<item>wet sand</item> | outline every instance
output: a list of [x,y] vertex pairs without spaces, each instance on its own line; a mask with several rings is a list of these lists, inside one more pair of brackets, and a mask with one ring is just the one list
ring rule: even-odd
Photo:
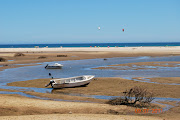
[[[2,95],[0,96],[1,102],[0,101],[1,110],[1,114],[2,116],[6,115],[9,117],[0,117],[0,119],[3,118],[9,119],[9,118],[22,119],[24,115],[29,118],[33,118],[38,119],[36,118],[43,117],[39,119],[47,119],[40,114],[50,114],[46,116],[48,118],[52,116],[52,118],[56,118],[61,114],[62,119],[71,119],[72,116],[76,116],[80,114],[83,114],[78,117],[72,118],[75,119],[83,119],[83,116],[88,116],[88,118],[86,119],[110,119],[114,117],[114,119],[151,119],[162,119],[160,120],[165,119],[169,120],[173,119],[176,120],[180,117],[179,112],[179,106],[173,108],[168,111],[164,112],[160,114],[137,114],[134,112],[136,108],[124,106],[113,106],[105,104],[102,104],[106,101],[97,101],[102,103],[98,103],[68,102],[55,101],[43,100],[28,98],[27,98],[17,95]],[[78,90],[81,94],[84,90],[83,94],[87,93],[87,91],[92,91],[89,93],[98,94],[103,94],[112,95],[110,91],[114,93],[114,95],[119,93],[122,89],[126,89],[125,85],[126,86],[130,87],[135,85],[140,83],[138,82],[131,81],[127,80],[124,80],[120,78],[96,78],[96,80],[94,80],[86,87],[77,88],[73,88],[67,89],[69,88],[61,89],[60,89],[55,92],[63,92],[78,93]],[[84,98],[86,99],[79,99],[79,97],[75,97],[75,96],[70,97],[65,95],[59,94],[53,93],[55,94],[48,93],[44,94],[32,92],[24,92],[26,93],[42,97],[46,97],[59,99],[78,100],[87,100],[91,101],[93,99]],[[37,86],[39,85],[33,83],[39,82],[40,83],[45,83],[50,80],[48,79],[40,79],[36,80],[26,81],[11,83],[9,84],[14,85],[20,85],[25,87],[29,86],[30,87],[44,87],[43,85],[41,86]],[[113,84],[110,85],[105,87],[102,86],[107,85],[106,81],[108,84],[110,80],[112,80],[116,83],[121,81],[121,84],[117,84],[117,86],[112,87]],[[165,92],[162,96],[166,95],[168,90],[168,86],[165,86],[164,89],[160,92]],[[173,92],[168,95],[170,95],[174,92],[177,96],[179,98],[178,94],[179,88],[180,87],[176,87],[177,91],[171,91]],[[102,83],[104,82],[106,83],[101,86],[96,86],[94,85]],[[161,86],[160,86],[156,88],[158,92],[161,88]],[[148,89],[152,87],[153,86],[154,88],[153,84],[150,84]],[[154,106],[154,110],[158,108],[158,106]],[[17,118],[13,115],[19,115],[19,117]],[[117,92],[113,92],[116,90],[112,88],[116,88]],[[24,86],[26,85],[24,84],[29,83],[29,85]],[[144,84],[143,83],[144,87],[148,87]],[[111,114],[119,114],[117,115],[113,115]],[[129,114],[125,116],[124,115],[124,114]],[[96,117],[94,118],[94,113]],[[27,116],[27,115],[31,115],[32,116]],[[92,90],[92,88],[94,89],[96,90]],[[172,88],[169,89],[173,89],[173,86]],[[105,93],[108,92],[109,90],[109,93]],[[168,104],[168,102],[165,103]],[[149,84],[148,82],[147,85]]]
[[180,78],[178,77],[171,77],[169,78],[150,78],[150,81],[154,82],[163,83],[173,83],[180,84]]
[[[7,61],[6,62],[0,62],[0,65],[7,65],[3,67],[0,67],[1,70],[9,68],[8,64],[9,65],[13,66],[15,64],[35,63],[54,61],[73,60],[87,59],[102,58],[122,57],[127,57],[146,56],[175,56],[180,55],[180,47],[124,47],[120,48],[0,48],[0,57],[2,57],[6,59]],[[17,53],[18,52],[22,52],[25,56],[14,57],[15,53]],[[57,57],[57,55],[67,55],[67,57]],[[38,58],[42,56],[46,58]],[[12,61],[9,61],[7,60],[11,60]]]
[[[87,114],[108,114],[108,110],[112,110],[120,112],[126,111],[127,112],[134,112],[135,107],[133,110],[131,107],[123,106],[119,107],[106,104],[94,103],[73,102],[54,101],[47,100],[43,100],[28,98],[17,95],[1,95],[0,97],[1,101],[0,102],[1,116],[8,115],[26,115],[49,114],[67,114],[71,113],[76,114],[76,113]],[[8,103],[7,101],[8,99]]]
[[[59,118],[66,119],[84,119],[82,118],[91,119],[154,119],[179,119],[179,107],[176,107],[170,110],[165,113],[159,115],[141,116],[137,116],[136,114],[123,116],[123,114],[130,112],[134,113],[134,108],[130,108],[126,106],[112,106],[105,104],[99,103],[63,102],[57,101],[43,100],[28,98],[17,95],[5,95],[1,94],[0,97],[1,115],[0,119],[55,119]],[[16,48],[0,49],[0,56],[8,60],[14,60],[12,61],[0,62],[0,65],[6,65],[0,68],[2,70],[14,67],[22,67],[14,65],[17,64],[35,63],[53,61],[74,60],[87,59],[100,58],[123,57],[146,56],[173,56],[180,55],[180,47],[128,47],[126,48],[79,48],[75,49],[69,48],[57,48],[59,49],[51,48],[36,48],[32,49]],[[147,83],[143,83],[121,79],[122,78],[99,78],[91,82],[88,87],[80,88],[62,89],[57,91],[68,93],[83,93],[102,95],[121,95],[121,92],[132,87],[136,85],[141,85],[146,87],[150,90],[155,91],[155,95],[161,97],[170,97],[179,98],[179,86],[162,85],[158,85]],[[53,94],[55,95],[37,93],[33,92],[28,92],[29,94],[33,94],[38,96],[51,97],[55,96],[60,99],[73,99],[73,97],[64,96]],[[49,82],[49,79],[42,79],[40,80],[32,80],[28,85],[23,87],[31,86],[29,87],[36,87],[35,84],[29,84],[34,81],[40,82],[42,86],[37,87],[42,87]],[[26,56],[14,57],[15,52],[23,52]],[[23,86],[27,83],[11,83],[11,85],[20,84]],[[67,55],[67,57],[57,57],[57,55]],[[86,99],[78,97],[74,99],[82,100]],[[40,56],[44,56],[47,57],[43,59],[39,59]],[[122,114],[120,115],[110,115],[116,113]],[[105,102],[103,101],[94,101],[95,102]],[[113,83],[108,81],[113,80]],[[108,85],[108,90],[105,86]],[[116,82],[118,84],[112,84]],[[43,115],[47,113],[49,115]],[[92,99],[88,101],[93,101]]]
[[143,70],[148,69],[158,69],[158,67],[180,67],[180,62],[176,61],[168,61],[164,62],[142,62],[132,63],[120,64],[110,65],[106,67],[102,67],[94,68],[92,69],[105,69],[120,70],[136,70],[145,69]]
[[[107,119],[123,119],[121,120],[128,119],[137,120],[141,119],[154,120],[162,120],[164,119],[169,120],[173,119],[174,120],[178,120],[180,116],[178,112],[179,110],[179,106],[172,109],[164,113],[160,114],[153,114],[149,115],[145,114],[141,115],[135,113],[135,108],[133,108],[125,106],[113,106],[105,104],[93,103],[87,103],[67,102],[55,101],[43,100],[28,98],[17,95],[1,95],[0,98],[1,99],[0,104],[0,111],[1,109],[0,119],[30,119],[37,119],[41,120],[48,119],[99,119],[97,120],[102,119],[102,120]],[[130,113],[129,112],[133,114],[127,115],[123,115],[128,113]]]
[[[44,62],[57,61],[74,60],[88,59],[103,58],[121,57],[125,57],[142,56],[147,55],[147,54],[141,53],[133,54],[133,53],[115,52],[103,52],[99,51],[93,52],[73,52],[61,52],[57,51],[55,52],[51,52],[53,53],[47,52],[39,52],[23,53],[25,56],[14,57],[15,53],[16,52],[8,53],[0,53],[0,57],[2,57],[6,59],[7,61],[6,62],[0,62],[0,66],[2,65],[2,67],[0,67],[0,71],[1,70],[5,69],[18,67],[18,66],[14,64],[21,64],[38,63]],[[152,54],[148,54],[150,56],[167,56],[170,54],[155,54],[157,55]],[[67,57],[57,57],[57,55],[67,55]],[[39,59],[40,55],[41,56],[47,57],[45,58]],[[9,61],[7,60],[11,60],[12,61]]]
[[[155,116],[157,117],[151,116],[139,116],[135,114],[136,115],[123,115],[124,112],[125,113],[132,110],[133,109],[125,106],[118,107],[120,106],[113,106],[105,104],[89,103],[66,102],[52,101],[34,99],[22,97],[15,95],[1,95],[0,97],[1,101],[0,102],[0,106],[1,114],[0,119],[12,119],[14,120],[19,119],[17,120],[25,119],[29,120],[36,119],[40,120],[53,119],[66,119],[81,120],[87,119],[91,120],[98,119],[96,120],[118,119],[122,120],[127,119],[138,120],[140,119],[147,120],[151,119],[156,120],[162,120],[162,118]],[[116,115],[112,114],[112,111],[116,111],[120,113],[122,113],[121,115]]]
[[[154,97],[163,97],[180,98],[180,94],[179,93],[180,89],[179,85],[169,85],[159,84],[147,83],[130,80],[128,80],[120,78],[94,78],[96,79],[92,80],[90,84],[86,87],[68,88],[59,89],[55,89],[51,92],[54,94],[69,93],[76,93],[88,95],[98,95],[115,96],[119,96],[123,95],[122,92],[135,86],[141,86],[154,93]],[[48,83],[50,79],[35,79],[37,80],[20,81],[18,82],[8,83],[9,86],[30,87],[43,88],[45,88],[44,85]],[[179,77],[175,77],[175,78],[158,78],[162,80],[160,82],[166,82],[167,80],[171,80],[172,82],[177,81],[180,79]],[[154,79],[152,78],[151,78],[152,81]],[[165,79],[165,81],[163,81],[163,79]],[[155,79],[157,79],[157,78],[153,78]],[[49,88],[51,87],[50,85]]]

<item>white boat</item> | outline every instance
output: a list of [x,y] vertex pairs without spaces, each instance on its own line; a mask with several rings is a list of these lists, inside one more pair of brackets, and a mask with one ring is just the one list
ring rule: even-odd
[[67,78],[55,79],[50,80],[50,83],[45,86],[46,87],[50,85],[53,87],[51,88],[65,88],[72,87],[85,86],[89,84],[94,76],[92,75],[82,75],[84,76],[79,76]]
[[44,67],[47,69],[61,69],[63,65],[58,63],[55,63],[51,65],[48,64]]

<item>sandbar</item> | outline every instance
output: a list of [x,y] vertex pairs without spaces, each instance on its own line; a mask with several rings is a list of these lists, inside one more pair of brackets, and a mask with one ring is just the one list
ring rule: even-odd
[[[98,101],[91,99],[88,101],[97,102],[101,102],[99,103],[68,102],[59,101],[43,100],[23,97],[19,95],[8,95],[1,94],[0,97],[1,115],[0,119],[64,119],[103,119],[101,120],[108,119],[151,119],[155,120],[162,119],[179,119],[179,103],[177,107],[176,107],[164,113],[157,115],[138,115],[133,113],[135,108],[131,108],[126,106],[113,106],[102,103],[105,101]],[[122,47],[98,48],[87,48],[0,48],[0,56],[8,60],[4,62],[0,62],[1,68],[0,66],[0,70],[8,69],[18,67],[23,67],[15,64],[20,64],[39,63],[49,61],[56,61],[73,60],[88,59],[101,58],[124,57],[147,56],[176,56],[180,55],[180,47]],[[75,93],[101,95],[121,95],[122,91],[128,89],[137,85],[141,85],[148,88],[150,90],[154,90],[155,96],[160,97],[166,97],[179,98],[179,86],[161,85],[160,83],[159,85],[148,83],[144,83],[127,80],[120,78],[97,78],[97,80],[93,80],[91,84],[86,87],[82,88],[62,89],[63,93]],[[49,82],[49,79],[44,79],[39,80],[26,81],[14,83],[10,83],[9,85],[17,86],[21,86],[26,85],[30,87],[37,87],[33,83],[38,81],[41,82],[42,87]],[[53,95],[47,94],[42,94],[31,91],[27,93],[29,94],[47,97],[52,97]],[[18,52],[22,52],[26,56],[13,57]],[[74,100],[72,97],[58,95],[59,98],[70,99]],[[67,55],[67,57],[57,57],[57,55]],[[87,100],[87,98],[83,99],[78,97],[74,99],[82,100]],[[134,114],[129,115],[122,115],[130,112]],[[170,82],[170,79],[166,78],[166,81]],[[110,80],[114,81],[110,84],[108,84]],[[44,56],[44,58],[39,58],[40,56]],[[32,83],[33,84],[27,84],[27,82]],[[0,91],[6,91],[5,89]],[[98,86],[94,84],[99,84]],[[115,113],[119,114],[113,115]],[[176,78],[176,80],[180,78]]]

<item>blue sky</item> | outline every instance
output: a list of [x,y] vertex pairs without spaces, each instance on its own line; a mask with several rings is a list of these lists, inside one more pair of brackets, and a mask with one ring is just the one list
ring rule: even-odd
[[[180,42],[180,0],[0,0],[0,44],[13,44],[46,43],[108,43],[106,42],[114,43],[137,42]],[[102,30],[98,30],[98,26],[100,26]],[[121,32],[123,28],[125,31]]]

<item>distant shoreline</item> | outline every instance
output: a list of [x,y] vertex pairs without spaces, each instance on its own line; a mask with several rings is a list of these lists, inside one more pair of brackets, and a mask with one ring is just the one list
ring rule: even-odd
[[142,47],[140,46],[145,47],[159,47],[176,46],[180,46],[180,42],[152,42],[150,43],[68,43],[64,44],[66,43],[60,44],[0,44],[0,48],[36,48],[34,47],[42,48],[46,47],[51,48],[57,48],[61,47],[65,48],[74,47],[72,48],[83,47],[88,47],[86,48],[93,47],[109,47],[107,46],[112,47]]
[[141,53],[149,52],[147,53],[172,53],[170,54],[175,53],[180,53],[180,46],[170,46],[168,47],[65,47],[59,48],[61,47],[57,48],[58,47],[54,48],[0,48],[0,51],[1,53],[6,52],[67,52],[74,51],[79,52],[79,51],[81,52],[86,51],[93,52],[91,51],[108,52],[126,52],[124,53],[128,52]]

